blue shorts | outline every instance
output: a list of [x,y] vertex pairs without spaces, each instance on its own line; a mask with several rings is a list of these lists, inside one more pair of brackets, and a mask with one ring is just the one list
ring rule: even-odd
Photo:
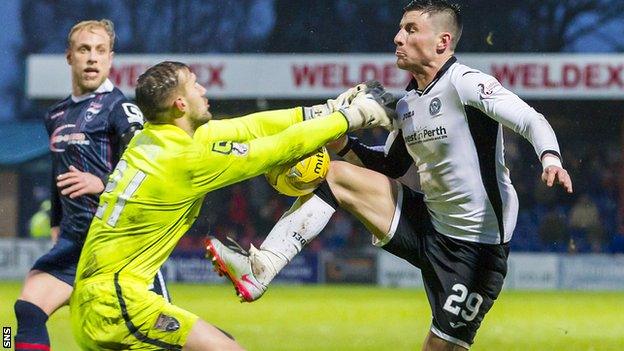
[[50,251],[39,258],[35,263],[31,269],[43,271],[72,286],[74,282],[77,267],[82,247],[82,243],[64,238],[60,237],[57,242]]

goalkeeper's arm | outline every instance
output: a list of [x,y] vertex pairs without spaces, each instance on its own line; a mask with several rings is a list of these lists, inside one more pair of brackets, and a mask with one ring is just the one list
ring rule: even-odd
[[235,142],[242,142],[254,139],[273,135],[282,131],[294,124],[317,117],[326,116],[350,105],[357,95],[362,93],[373,92],[381,97],[382,94],[387,94],[379,82],[373,81],[357,85],[340,94],[336,99],[329,99],[323,104],[316,105],[309,107],[301,107],[289,109],[267,111],[255,113],[241,117],[222,120],[214,120],[209,122],[209,125],[219,133],[214,135],[215,140],[229,140]]
[[272,135],[280,132],[294,124],[303,121],[303,110],[300,106],[299,108],[266,111],[255,113],[241,117],[221,120],[213,120],[208,123],[208,126],[211,130],[213,140],[230,140],[236,142],[241,142]]
[[191,159],[190,164],[194,165],[195,171],[193,178],[198,192],[203,193],[216,189],[265,173],[276,166],[297,160],[313,152],[326,143],[339,137],[347,130],[348,124],[342,113],[338,112],[332,115],[296,124],[275,135],[253,139],[243,144],[229,141],[225,142],[220,142],[216,140],[204,139],[208,135],[202,135],[200,127],[196,133],[203,144],[209,144],[204,153],[198,155],[198,159]]
[[349,106],[328,116],[297,123],[281,132],[274,135],[250,140],[244,144],[231,141],[223,141],[215,137],[221,135],[207,124],[199,127],[193,137],[198,144],[206,146],[205,152],[199,152],[198,158],[190,160],[196,167],[195,176],[197,189],[201,192],[205,192],[259,175],[278,165],[289,163],[310,154],[327,143],[340,137],[348,130],[354,130],[379,126],[387,126],[391,124],[389,113],[394,113],[386,108],[371,96],[366,95],[356,97]]

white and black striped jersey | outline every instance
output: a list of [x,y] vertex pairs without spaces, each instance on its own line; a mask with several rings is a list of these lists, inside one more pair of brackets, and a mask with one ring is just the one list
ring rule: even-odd
[[355,139],[350,139],[349,146],[368,168],[374,169],[395,178],[404,174],[413,163],[417,167],[421,189],[435,229],[440,233],[457,239],[490,244],[504,243],[510,241],[515,226],[518,210],[518,198],[509,176],[509,169],[505,166],[502,125],[508,127],[530,141],[539,157],[548,152],[559,156],[559,147],[553,130],[543,116],[528,105],[516,95],[503,87],[494,77],[460,64],[453,56],[440,70],[433,81],[423,90],[416,90],[414,80],[408,88],[408,92],[397,104],[397,118],[394,131],[390,133],[383,153],[361,144]]

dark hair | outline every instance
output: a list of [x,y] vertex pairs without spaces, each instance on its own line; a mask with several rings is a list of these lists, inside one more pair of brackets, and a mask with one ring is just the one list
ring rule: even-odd
[[137,105],[143,113],[147,121],[155,121],[159,119],[158,117],[169,108],[169,104],[168,100],[171,94],[179,85],[178,72],[183,69],[190,69],[187,65],[180,62],[164,61],[149,68],[139,76],[135,92]]
[[413,11],[420,11],[424,13],[435,14],[445,14],[450,17],[455,28],[449,28],[449,30],[453,32],[454,38],[452,48],[454,49],[461,36],[463,28],[463,22],[460,9],[460,5],[455,3],[450,3],[445,0],[411,0],[403,9],[404,12]]

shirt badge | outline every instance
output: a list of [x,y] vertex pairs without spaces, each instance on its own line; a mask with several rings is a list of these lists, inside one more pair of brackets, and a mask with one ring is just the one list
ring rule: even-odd
[[154,326],[154,328],[162,331],[169,332],[177,331],[180,327],[180,325],[179,321],[175,318],[161,313],[158,318]]
[[429,111],[431,116],[435,116],[436,115],[440,112],[441,108],[441,101],[440,99],[436,97],[437,98],[432,99],[429,106]]
[[102,104],[94,101],[92,101],[88,107],[86,111],[85,118],[86,121],[90,121],[93,120],[94,116],[98,114],[101,110],[103,106]]

